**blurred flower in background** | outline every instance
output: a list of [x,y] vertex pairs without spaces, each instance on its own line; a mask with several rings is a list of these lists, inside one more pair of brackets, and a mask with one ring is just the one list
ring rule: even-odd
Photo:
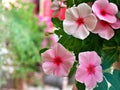
[[13,7],[20,8],[21,6],[19,2],[18,4],[18,0],[2,0],[2,3],[3,7],[9,10],[13,9],[11,8]]

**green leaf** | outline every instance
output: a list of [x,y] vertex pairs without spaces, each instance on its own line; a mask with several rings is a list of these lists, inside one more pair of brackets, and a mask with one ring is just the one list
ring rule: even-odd
[[97,84],[97,87],[93,90],[108,90],[108,85],[104,77],[102,82]]
[[58,42],[60,43],[67,49],[74,52],[76,54],[78,54],[79,53],[81,49],[82,41],[79,39],[73,37],[73,36],[65,34],[66,35],[64,35],[60,38]]
[[116,40],[116,45],[119,46],[120,46],[120,38],[119,40],[120,33],[120,29],[116,30],[114,31],[116,31],[114,37],[115,42]]
[[44,52],[50,48],[44,48],[40,50],[39,53],[40,55]]
[[114,70],[113,74],[108,73],[104,73],[104,75],[107,80],[111,85],[110,90],[120,90],[120,71],[118,70]]
[[85,90],[85,85],[81,83],[80,84],[77,80],[76,82],[76,86],[78,90]]
[[120,10],[117,15],[117,16],[120,20]]
[[67,7],[72,7],[74,4],[74,0],[66,0],[67,4]]
[[70,71],[69,75],[67,76],[71,77],[75,74],[77,67],[76,67],[78,63],[79,62],[75,62],[73,66]]
[[86,39],[82,41],[83,45],[82,46],[82,50],[80,51],[96,51],[101,57],[101,51],[103,44],[103,39],[99,38],[99,36],[95,34],[93,34],[91,33]]
[[[103,55],[102,58],[103,56],[102,64],[102,68],[105,69],[109,68],[114,62],[118,60],[119,53],[117,49],[118,48],[113,49],[115,48],[104,51]],[[110,48],[110,47],[109,46],[109,48]]]
[[79,4],[84,2],[86,0],[74,0],[74,2],[76,6],[79,5]]
[[63,28],[63,21],[61,21],[57,18],[52,18],[52,21],[55,27],[58,28],[64,29]]
[[74,0],[74,2],[76,6],[80,4],[81,3],[94,2],[96,0]]
[[58,35],[59,38],[60,36],[66,34],[63,29],[58,29],[60,30],[55,30],[55,34]]

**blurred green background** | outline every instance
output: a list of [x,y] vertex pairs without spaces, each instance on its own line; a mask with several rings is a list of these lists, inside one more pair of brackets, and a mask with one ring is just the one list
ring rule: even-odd
[[[40,26],[38,20],[33,12],[34,6],[34,4],[32,3],[23,3],[22,1],[18,0],[15,5],[12,3],[10,3],[10,8],[6,8],[2,3],[2,0],[0,0],[0,88],[6,81],[6,79],[11,78],[22,78],[26,77],[29,73],[36,72],[40,72],[40,68],[39,68],[41,60],[40,58],[39,51],[41,48],[41,43],[43,35],[43,32],[44,26]],[[8,65],[9,66],[14,68],[14,74],[11,75],[9,67],[8,68],[7,70],[4,70],[4,66],[6,69]],[[5,72],[5,75],[3,75],[3,72]]]

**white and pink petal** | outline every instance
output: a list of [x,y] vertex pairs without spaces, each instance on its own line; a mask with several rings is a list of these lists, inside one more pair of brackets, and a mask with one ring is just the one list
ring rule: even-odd
[[87,38],[90,33],[84,25],[80,25],[82,26],[78,26],[78,28],[74,31],[73,36],[79,39],[83,39],[82,40],[86,38]]
[[64,30],[68,35],[72,35],[78,27],[78,26],[75,21],[64,20],[63,22],[63,26]]
[[85,17],[92,13],[92,9],[91,8],[88,4],[84,3],[80,4],[79,3],[77,10],[78,8],[79,14],[80,17]]
[[85,25],[89,31],[91,31],[95,29],[97,23],[97,19],[95,15],[93,14],[88,15],[90,16],[85,17],[84,21],[85,23]]

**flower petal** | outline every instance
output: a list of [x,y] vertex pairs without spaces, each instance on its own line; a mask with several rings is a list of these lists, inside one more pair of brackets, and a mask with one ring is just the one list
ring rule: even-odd
[[85,80],[88,75],[85,71],[84,68],[85,67],[78,67],[75,75],[75,79],[80,82],[83,83],[84,83]]
[[86,87],[91,90],[92,89],[96,87],[96,80],[94,76],[95,75],[88,75],[90,76],[86,77],[85,82]]
[[102,68],[101,66],[98,66],[94,69],[96,69],[95,76],[97,82],[102,82],[103,81],[103,77]]
[[64,20],[65,18],[65,16],[66,8],[60,8],[59,17],[60,20]]
[[65,17],[67,20],[76,20],[74,19],[79,18],[79,16],[78,12],[77,7],[71,7],[73,8],[69,8],[66,10]]
[[54,56],[55,58],[54,51],[51,49],[48,50],[41,54],[42,58],[44,61],[44,62],[47,61],[53,61]]
[[120,27],[120,20],[116,20],[118,21],[114,23],[110,23],[111,27],[115,29],[119,29]]
[[106,8],[107,7],[109,3],[108,4],[108,0],[96,0],[92,6],[92,9],[95,14],[99,14],[100,10]]
[[[90,55],[89,56],[90,60],[89,58],[90,62],[91,63],[95,65],[100,65],[101,63],[101,59],[98,54],[94,51],[91,51]],[[91,57],[93,58],[90,58]]]
[[55,73],[53,74],[56,76],[60,77],[64,77],[68,76],[68,70],[61,65],[62,66],[57,67],[57,69]]
[[59,2],[56,0],[54,0],[52,3],[51,9],[57,11],[55,10],[59,10]]
[[75,37],[83,40],[84,39],[90,34],[89,32],[84,25],[80,25],[82,26],[79,26],[77,30],[74,31],[73,36]]
[[62,63],[70,67],[72,66],[75,60],[75,56],[64,48],[61,44],[56,43],[56,45],[54,45],[52,49],[54,50],[55,57],[56,56],[61,57],[61,58],[63,62]]
[[89,63],[89,56],[90,52],[81,52],[79,55],[79,64],[85,66],[86,68]]
[[85,20],[85,25],[87,28],[87,29],[91,31],[91,30],[95,29],[97,22],[97,20],[94,14],[92,14],[90,15],[86,17],[85,16],[84,22]]
[[106,7],[107,14],[108,13],[112,15],[116,15],[118,13],[118,9],[117,5],[113,3],[109,3],[108,7]]
[[58,69],[56,65],[52,62],[44,62],[42,65],[43,71],[47,74],[49,75],[50,74],[54,75],[57,70],[58,72]]
[[[85,17],[92,13],[92,9],[91,8],[88,4],[84,3],[78,5],[79,16],[81,17]],[[81,10],[82,10],[82,11],[81,12]]]
[[[91,32],[96,33],[98,33],[99,36],[103,38],[108,40],[112,38],[114,35],[114,31],[113,30],[109,25],[109,24],[99,20],[94,31]],[[106,24],[103,24],[104,23]]]
[[103,20],[110,23],[115,23],[117,20],[116,16],[111,15],[107,14],[104,16],[103,16],[99,14],[98,16],[100,20]]
[[[83,52],[79,54],[79,64],[83,65],[83,66],[87,67],[87,65],[91,64],[97,66],[95,65],[100,65],[101,63],[101,59],[95,51],[86,51],[88,52]],[[91,57],[92,57],[92,58],[91,59]]]
[[72,65],[64,64],[62,64],[59,69],[60,70],[57,70],[59,75],[56,76],[59,76],[64,77],[68,76],[69,73],[71,68],[72,68]]
[[75,21],[64,20],[63,23],[64,30],[67,34],[72,35],[78,27],[78,26]]

